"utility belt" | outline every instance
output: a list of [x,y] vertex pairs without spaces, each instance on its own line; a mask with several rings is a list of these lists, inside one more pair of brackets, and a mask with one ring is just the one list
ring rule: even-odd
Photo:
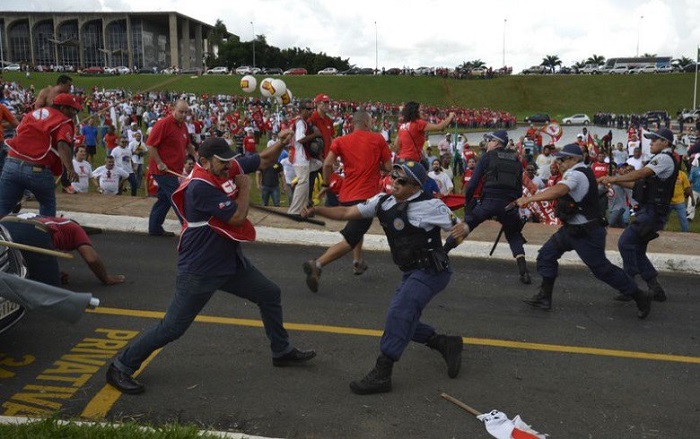
[[649,210],[653,211],[657,215],[662,216],[666,216],[670,211],[670,204],[650,203],[644,203],[642,204],[638,204],[633,207],[633,211],[636,213],[642,210]]
[[414,257],[412,262],[398,266],[403,272],[421,269],[425,269],[432,270],[436,272],[441,272],[447,270],[449,267],[449,256],[441,249],[422,249],[414,252]]
[[15,162],[17,163],[21,166],[31,166],[34,173],[35,172],[41,172],[46,169],[50,169],[51,168],[47,165],[40,164],[27,161],[20,159],[20,158],[8,156],[5,161]]
[[566,232],[573,238],[582,238],[589,235],[593,231],[601,227],[604,227],[608,225],[606,218],[601,218],[582,224],[571,224],[565,223],[563,227]]

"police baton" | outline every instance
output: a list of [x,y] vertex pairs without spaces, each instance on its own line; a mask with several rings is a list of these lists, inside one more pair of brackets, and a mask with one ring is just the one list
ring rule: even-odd
[[[504,232],[504,226],[502,225],[499,231],[491,249],[488,256],[492,256]],[[513,201],[507,205],[506,206],[504,210],[507,212],[514,209],[518,207],[516,202],[514,201]]]

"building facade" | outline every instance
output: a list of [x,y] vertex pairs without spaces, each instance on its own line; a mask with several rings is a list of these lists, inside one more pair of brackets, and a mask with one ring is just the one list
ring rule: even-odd
[[32,66],[61,66],[75,69],[100,66],[125,66],[138,69],[161,69],[174,66],[183,69],[202,68],[204,58],[211,50],[208,39],[212,26],[175,12],[0,12],[0,61],[25,64]]

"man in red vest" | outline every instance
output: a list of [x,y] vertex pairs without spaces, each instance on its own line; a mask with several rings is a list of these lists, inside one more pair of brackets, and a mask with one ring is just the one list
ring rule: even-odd
[[264,327],[271,344],[273,367],[293,366],[304,363],[315,357],[315,351],[303,351],[293,347],[283,324],[280,287],[267,278],[243,255],[240,242],[255,240],[255,229],[247,217],[250,195],[250,183],[247,174],[273,165],[293,134],[290,130],[280,132],[278,141],[258,154],[252,154],[234,158],[234,153],[223,138],[208,138],[199,148],[201,166],[197,165],[190,176],[184,181],[173,195],[173,201],[184,222],[178,250],[178,270],[175,293],[162,321],[134,341],[108,368],[106,381],[124,394],[140,394],[146,388],[132,377],[152,352],[179,338],[188,328],[217,289],[236,295],[259,306]]
[[17,129],[17,135],[6,142],[9,150],[0,181],[0,218],[10,213],[22,198],[25,190],[31,191],[39,202],[41,215],[52,217],[56,215],[55,176],[60,176],[65,168],[69,182],[79,181],[72,164],[72,149],[75,129],[73,119],[82,108],[73,95],[62,93],[54,97],[52,106],[36,109],[25,115]]

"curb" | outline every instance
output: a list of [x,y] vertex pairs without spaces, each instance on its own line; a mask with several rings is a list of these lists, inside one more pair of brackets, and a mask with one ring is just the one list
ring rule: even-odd
[[[336,232],[322,231],[309,229],[283,229],[260,226],[256,228],[257,242],[327,247],[337,243],[341,236]],[[148,218],[74,212],[63,212],[65,216],[73,219],[86,226],[121,232],[128,232],[144,234],[148,227]],[[696,274],[700,274],[700,256],[659,253],[650,253],[649,258],[657,270],[662,272]],[[507,245],[501,245],[497,247],[492,257],[488,255],[493,243],[468,240],[452,251],[450,255],[459,257],[503,260],[513,262],[513,257]],[[368,235],[364,237],[363,249],[373,251],[388,251],[388,245],[385,235]],[[566,252],[559,261],[560,265],[569,266],[585,266],[574,252]],[[606,256],[615,265],[622,266],[622,259],[618,251],[606,250]],[[177,233],[182,229],[178,221],[167,219],[164,224],[165,230]],[[541,246],[526,244],[525,249],[527,255],[536,255]]]

